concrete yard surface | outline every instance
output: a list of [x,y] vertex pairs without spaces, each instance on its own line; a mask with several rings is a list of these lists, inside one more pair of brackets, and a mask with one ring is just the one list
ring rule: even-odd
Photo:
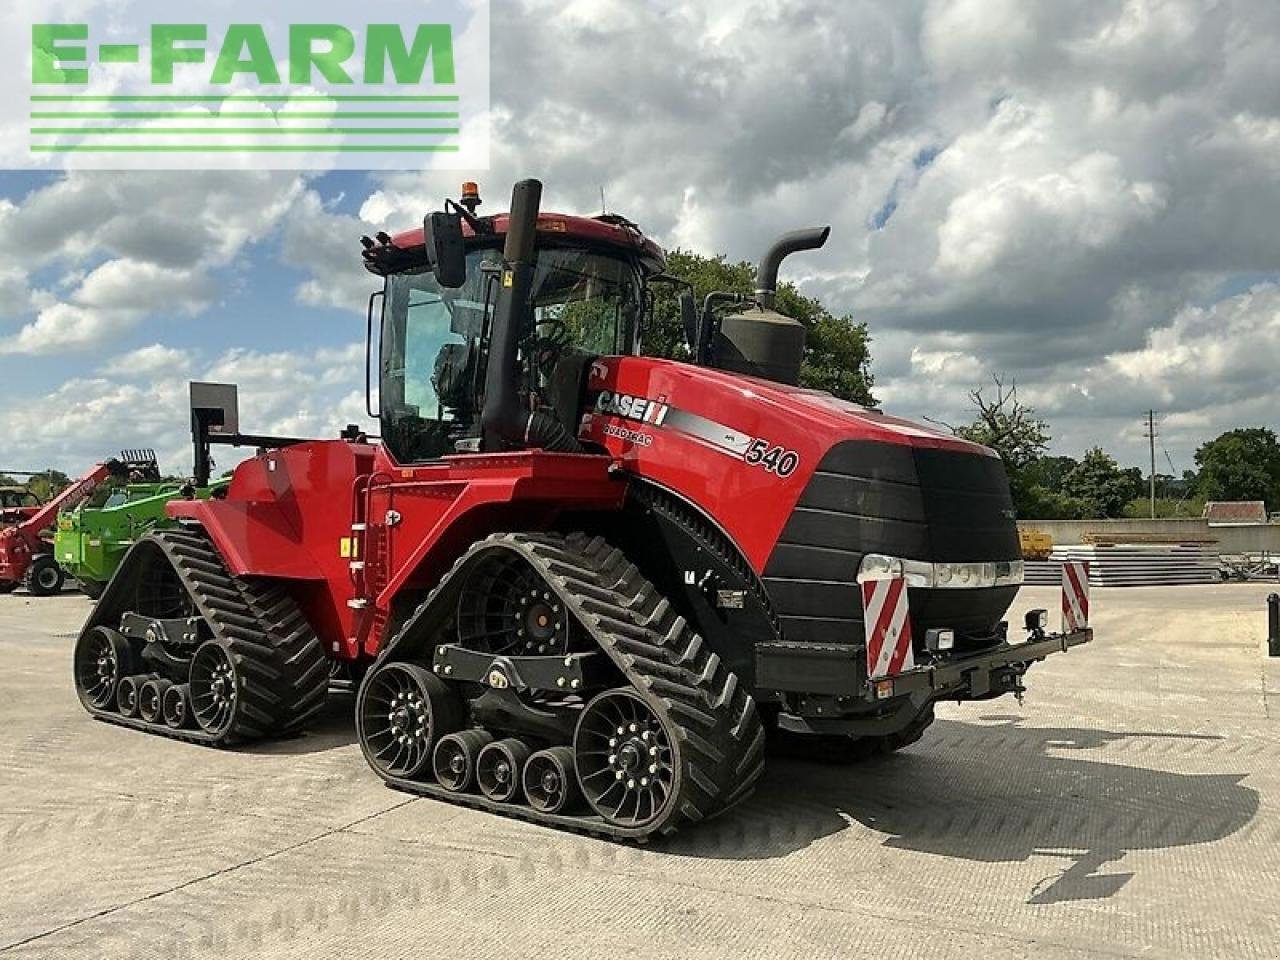
[[[351,697],[335,697],[320,728],[291,741],[217,752],[92,721],[79,706],[71,681],[71,649],[90,602],[82,597],[0,596],[0,958],[256,957],[758,957],[1258,957],[1280,957],[1280,667],[1265,654],[1265,584],[1094,590],[1095,642],[1032,668],[1027,699],[943,706],[922,742],[895,756],[848,766],[773,756],[755,797],[721,819],[641,848],[588,839],[388,790],[368,769],[354,740]],[[1056,590],[1024,589],[1010,618],[1033,606],[1058,607]]]

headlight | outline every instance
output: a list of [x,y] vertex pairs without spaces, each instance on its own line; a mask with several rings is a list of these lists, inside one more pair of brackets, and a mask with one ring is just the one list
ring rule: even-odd
[[1020,585],[1023,581],[1024,567],[1022,560],[963,563],[931,563],[926,561],[906,560],[878,554],[866,554],[858,571],[858,582],[903,577],[908,586],[953,589]]

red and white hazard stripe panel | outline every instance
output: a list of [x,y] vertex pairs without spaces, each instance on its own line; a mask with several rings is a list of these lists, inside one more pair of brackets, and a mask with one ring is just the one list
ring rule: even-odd
[[1064,633],[1074,632],[1089,626],[1089,566],[1087,562],[1077,561],[1067,561],[1062,564],[1062,629]]
[[866,636],[867,672],[870,679],[890,677],[914,668],[911,629],[908,607],[908,593],[904,578],[866,580],[861,585]]

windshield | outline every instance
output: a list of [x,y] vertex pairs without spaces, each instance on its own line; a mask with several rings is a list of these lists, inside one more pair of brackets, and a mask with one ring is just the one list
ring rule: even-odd
[[26,491],[0,491],[0,507],[5,508],[37,507],[41,504],[34,494]]
[[[380,399],[384,440],[400,462],[418,462],[475,447],[484,376],[482,353],[496,290],[496,272],[481,269],[486,260],[496,265],[501,260],[497,250],[477,250],[467,257],[467,281],[458,289],[440,288],[429,269],[388,276],[385,294],[381,359]],[[638,271],[630,261],[579,250],[550,248],[539,251],[532,296],[534,307],[530,325],[521,335],[522,394],[531,407],[546,407],[563,419],[574,417],[580,392],[575,372],[596,356],[631,352],[642,298],[642,284]]]

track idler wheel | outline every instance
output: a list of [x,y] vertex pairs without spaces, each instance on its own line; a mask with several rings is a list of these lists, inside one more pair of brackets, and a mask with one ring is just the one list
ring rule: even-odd
[[580,796],[575,772],[573,748],[561,746],[543,750],[533,754],[525,763],[522,778],[525,796],[531,807],[543,813],[559,813],[573,806]]
[[574,739],[574,757],[579,785],[591,808],[610,823],[631,828],[643,827],[661,818],[680,787],[678,780],[680,767],[675,738],[644,700],[629,688],[619,688],[599,694],[583,710],[576,727]]
[[436,745],[433,756],[433,768],[437,781],[447,790],[460,793],[468,791],[474,783],[477,755],[494,740],[493,735],[483,729],[472,729],[443,736]]
[[99,710],[109,709],[116,704],[117,686],[121,677],[132,674],[137,668],[136,658],[127,640],[115,630],[100,626],[84,634],[77,642],[74,654],[74,670],[77,693],[86,705]]
[[121,678],[117,686],[116,699],[116,708],[123,717],[133,718],[139,715],[142,686],[152,677],[145,675],[133,675]]
[[242,680],[233,655],[223,641],[209,639],[197,649],[190,666],[189,683],[192,712],[199,728],[210,735],[221,736],[229,733],[237,718]]
[[508,738],[491,743],[482,750],[476,759],[476,779],[481,792],[490,799],[499,802],[509,802],[519,794],[522,770],[531,753],[530,747],[518,739]]
[[190,706],[190,688],[188,684],[172,684],[163,691],[162,698],[162,716],[164,724],[172,729],[183,729],[189,725],[191,715]]
[[380,773],[393,777],[414,778],[430,764],[434,747],[441,736],[457,731],[462,726],[464,711],[456,692],[431,672],[416,664],[390,661],[368,675],[360,688],[356,710],[358,735],[366,760]]
[[154,723],[160,721],[162,717],[163,697],[168,688],[173,685],[171,681],[161,678],[152,678],[142,684],[138,692],[138,714],[144,720],[150,723]]

